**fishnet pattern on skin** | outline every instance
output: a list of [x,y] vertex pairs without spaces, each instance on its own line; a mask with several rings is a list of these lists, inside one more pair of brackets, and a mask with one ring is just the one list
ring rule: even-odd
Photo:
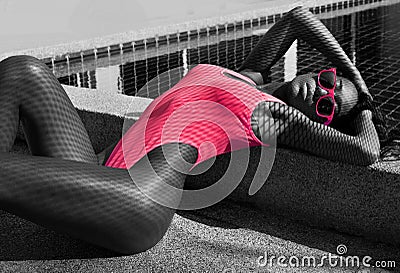
[[269,72],[272,66],[285,54],[296,39],[301,39],[319,51],[343,73],[349,79],[354,83],[359,92],[364,92],[369,94],[367,87],[360,73],[343,50],[338,42],[321,21],[305,8],[298,7],[293,9],[284,16],[268,30],[268,31],[261,39],[247,57],[238,71],[247,70],[259,72],[266,78],[265,74]]
[[[3,209],[59,231],[64,231],[93,243],[124,253],[131,253],[145,250],[153,245],[162,237],[170,222],[174,212],[151,201],[135,186],[127,170],[115,169],[96,165],[97,159],[83,126],[71,103],[64,96],[62,88],[44,65],[33,58],[25,57],[13,57],[0,63],[0,98],[1,108],[0,149],[1,153],[0,204]],[[375,132],[368,111],[362,113],[355,127],[355,136],[346,135],[326,126],[311,121],[294,108],[274,103],[261,103],[253,114],[257,119],[260,134],[269,134],[272,123],[259,122],[266,114],[265,106],[269,108],[275,120],[279,143],[304,150],[330,159],[359,164],[365,164],[373,160],[362,148],[376,145],[368,142],[375,139],[366,137]],[[328,57],[339,63],[339,67],[358,84],[359,92],[365,92],[361,76],[328,33],[321,35],[320,22],[301,9],[295,9],[281,20],[294,20],[292,26],[281,24],[270,30],[246,61],[242,68],[265,72],[286,52],[295,37],[294,32],[309,33],[310,44],[328,53]],[[179,188],[183,186],[185,175],[175,171],[165,160],[160,146],[147,155],[158,176],[162,178],[163,183],[169,183]],[[14,155],[8,153],[14,140],[19,118],[23,121],[30,149],[37,156]],[[143,159],[133,166],[138,179],[148,180],[150,190],[157,192],[160,188],[153,178]],[[197,149],[186,144],[181,146],[181,154],[186,161],[193,163],[197,160]],[[182,163],[177,154],[173,163],[178,165]],[[179,202],[179,196],[169,197]],[[309,19],[312,24],[303,24]],[[164,148],[168,151],[168,144]]]
[[[1,106],[0,141],[1,148],[0,157],[0,208],[55,230],[65,232],[92,243],[123,253],[136,253],[150,248],[160,240],[170,224],[174,211],[152,201],[137,188],[127,170],[116,169],[97,165],[97,159],[83,126],[76,112],[62,88],[44,65],[33,57],[20,56],[10,58],[0,63],[0,102]],[[197,158],[197,150],[189,145],[183,143],[180,147],[181,155],[174,155],[168,158],[169,166],[163,155],[162,146],[147,154],[152,168],[162,180],[155,179],[144,158],[132,167],[136,178],[146,182],[149,189],[160,194],[160,183],[167,183],[178,188],[183,188],[185,175],[176,171],[171,166],[183,164],[181,157],[186,161],[193,164]],[[19,118],[23,119],[30,148],[37,156],[13,154],[8,152],[15,138]],[[172,144],[163,146],[165,153],[171,153]],[[181,196],[169,196],[178,203]]]
[[[379,157],[379,141],[372,119],[371,111],[365,110],[350,125],[354,130],[354,135],[343,134],[335,129],[313,121],[293,107],[273,102],[263,102],[258,105],[253,113],[252,118],[257,121],[258,126],[258,130],[254,130],[257,136],[261,139],[262,135],[267,140],[271,133],[271,127],[276,133],[278,143],[282,145],[308,152],[315,155],[335,161],[359,165],[369,165],[375,162]],[[271,112],[274,122],[270,119],[265,119],[269,111]]]
[[0,151],[7,152],[11,149],[14,141],[19,120],[22,122],[29,147],[33,155],[48,156],[92,163],[96,163],[97,159],[85,128],[67,95],[47,66],[33,57],[23,56],[15,56],[2,61],[0,65],[0,134],[1,138],[0,145]]
[[[329,159],[359,165],[367,165],[375,162],[379,157],[380,144],[376,129],[371,120],[371,111],[362,111],[354,121],[348,126],[352,134],[346,134],[332,128],[313,121],[308,118],[302,113],[294,108],[286,105],[267,103],[263,106],[269,105],[274,118],[276,122],[277,138],[279,144],[302,150]],[[325,26],[310,12],[306,8],[298,7],[290,11],[265,34],[251,52],[239,69],[241,73],[252,78],[260,85],[264,84],[270,69],[287,51],[296,39],[301,39],[318,50],[340,69],[347,78],[351,80],[359,92],[371,97],[363,79],[358,70],[345,53],[337,41]],[[266,133],[269,126],[259,122],[261,135]],[[262,113],[267,113],[260,108],[257,113],[253,113],[253,118],[259,115],[257,120],[261,120]],[[258,72],[262,74],[262,79],[253,73]]]

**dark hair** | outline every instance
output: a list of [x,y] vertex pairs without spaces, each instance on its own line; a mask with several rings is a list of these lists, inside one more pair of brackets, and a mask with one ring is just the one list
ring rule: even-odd
[[400,129],[390,128],[387,122],[387,118],[383,114],[379,106],[375,104],[370,96],[364,93],[361,93],[357,104],[349,113],[350,118],[353,119],[363,110],[370,110],[372,113],[372,120],[375,126],[379,139],[381,147],[381,158],[390,157],[394,160],[400,160]]

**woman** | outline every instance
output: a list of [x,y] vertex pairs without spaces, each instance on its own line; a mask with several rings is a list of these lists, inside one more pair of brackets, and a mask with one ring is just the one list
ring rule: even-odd
[[[311,12],[299,7],[292,10],[272,27],[264,36],[252,51],[240,68],[242,73],[254,79],[259,85],[263,84],[271,67],[283,56],[296,39],[301,39],[325,55],[332,64],[340,70],[346,77],[337,77],[334,95],[335,104],[333,117],[329,127],[319,124],[327,121],[316,112],[318,97],[326,95],[326,91],[318,86],[317,74],[310,74],[298,76],[292,81],[282,86],[272,94],[295,108],[280,109],[278,116],[279,126],[285,132],[278,135],[278,143],[303,150],[332,160],[361,165],[368,165],[378,160],[380,152],[380,143],[384,145],[389,141],[388,129],[381,113],[372,103],[372,97],[359,71],[347,56],[334,37]],[[290,129],[288,124],[284,125],[291,118],[296,120]],[[296,110],[306,115],[308,119]],[[316,143],[320,144],[316,150]]]
[[[185,180],[185,175],[199,160],[199,149],[188,135],[188,141],[179,143],[179,153],[175,153],[176,143],[154,144],[142,158],[134,158],[130,166],[121,166],[117,159],[123,145],[110,147],[98,155],[95,154],[86,131],[73,106],[58,81],[43,63],[31,57],[15,56],[0,62],[0,159],[2,163],[0,169],[0,208],[57,231],[65,232],[84,240],[121,253],[137,253],[152,247],[162,238],[172,219],[174,210],[152,201],[132,182],[131,172],[144,188],[161,195],[162,184],[166,183],[177,188],[182,188]],[[277,125],[278,142],[332,159],[358,164],[369,164],[375,162],[379,155],[379,143],[370,110],[359,112],[353,121],[354,135],[346,134],[318,122],[326,123],[326,119],[315,115],[311,97],[319,95],[310,75],[299,76],[284,88],[278,89],[274,95],[299,109],[288,106],[273,97],[254,90],[254,82],[262,84],[261,76],[281,57],[296,37],[294,33],[300,30],[313,36],[306,40],[327,55],[356,85],[359,96],[350,82],[341,77],[336,80],[337,86],[342,85],[343,95],[336,98],[338,112],[333,116],[332,125],[353,112],[357,100],[371,98],[358,71],[351,63],[327,29],[307,11],[301,8],[296,8],[290,12],[268,32],[242,66],[242,73],[256,80],[251,80],[234,72],[228,74],[237,85],[250,90],[257,98],[251,102],[268,101],[259,103],[253,112],[247,110],[246,115],[252,115],[252,132],[263,140],[263,135],[270,133],[263,121],[268,106],[274,117]],[[9,151],[14,142],[19,120],[21,120],[29,147],[33,156],[10,154]],[[180,203],[180,194],[168,195],[169,202]],[[314,142],[321,142],[321,149],[313,150]],[[302,85],[307,85],[307,98],[300,96],[305,90]],[[255,145],[263,145],[257,138],[251,138]],[[168,105],[174,105],[182,99],[168,101]],[[148,118],[144,112],[141,118]],[[134,147],[136,140],[131,140]]]

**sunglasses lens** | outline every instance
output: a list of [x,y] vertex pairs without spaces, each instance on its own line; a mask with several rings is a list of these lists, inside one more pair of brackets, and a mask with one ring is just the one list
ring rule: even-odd
[[334,109],[334,103],[332,99],[333,98],[328,97],[320,99],[317,105],[317,110],[320,115],[326,116],[330,116],[332,113]]
[[331,89],[334,88],[336,79],[336,76],[334,72],[332,71],[324,71],[320,74],[319,78],[319,82],[321,86],[327,89]]

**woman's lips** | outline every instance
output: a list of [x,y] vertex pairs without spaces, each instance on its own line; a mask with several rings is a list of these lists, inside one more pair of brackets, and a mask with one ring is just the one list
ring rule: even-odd
[[311,106],[313,104],[315,95],[315,88],[313,84],[307,81],[301,87],[299,91],[300,95],[301,95],[303,100],[309,105]]

